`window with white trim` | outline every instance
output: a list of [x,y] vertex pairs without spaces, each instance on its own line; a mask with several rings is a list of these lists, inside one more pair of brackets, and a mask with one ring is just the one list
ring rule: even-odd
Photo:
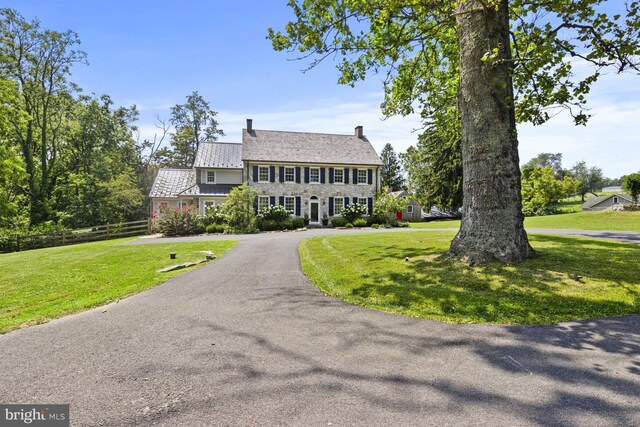
[[215,183],[215,171],[206,171],[205,176],[205,182],[208,183]]
[[189,202],[183,201],[179,201],[178,203],[178,207],[181,209],[187,208],[189,206],[188,203]]
[[344,169],[340,168],[336,168],[335,170],[334,168],[334,183],[344,183]]
[[310,168],[309,173],[309,182],[312,183],[320,183],[320,169],[318,168]]
[[334,215],[340,215],[340,214],[344,207],[344,198],[340,197],[336,197],[335,199],[334,197]]
[[269,196],[258,196],[258,213],[259,213],[270,206],[270,200]]
[[270,180],[270,174],[269,167],[267,166],[258,166],[258,181],[261,182],[269,182]]
[[358,169],[357,174],[357,184],[367,184],[368,182],[368,175],[367,177],[368,171],[365,169]]
[[613,200],[613,204],[617,204],[619,203],[619,199],[618,197],[614,197]]
[[413,214],[413,205],[407,205],[406,212],[410,214]]
[[295,197],[291,196],[285,196],[284,199],[284,205],[285,209],[286,209],[292,213],[296,212],[295,211]]
[[367,198],[358,198],[358,204],[360,204],[366,206],[367,206]]
[[287,182],[295,182],[295,168],[293,167],[285,167],[284,172],[285,172],[284,177],[284,181]]

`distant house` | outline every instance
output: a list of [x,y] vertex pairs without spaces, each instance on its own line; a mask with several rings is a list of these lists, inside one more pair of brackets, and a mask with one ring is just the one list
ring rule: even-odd
[[612,210],[617,208],[621,208],[625,205],[632,204],[633,202],[631,198],[625,194],[617,193],[602,196],[592,197],[587,200],[581,207],[582,211],[593,211]]
[[622,193],[623,191],[621,186],[608,186],[610,187],[606,187],[602,188],[602,192],[607,193]]
[[396,219],[400,221],[421,221],[423,218],[424,212],[423,214],[422,206],[404,190],[392,192],[390,194],[397,198],[405,198],[408,200],[408,204],[404,211],[398,211],[396,214]]
[[271,205],[282,205],[296,216],[307,216],[311,224],[320,224],[323,216],[334,216],[351,203],[365,204],[372,213],[374,195],[380,188],[380,170],[382,162],[363,132],[362,126],[356,127],[354,134],[349,135],[263,130],[253,129],[252,120],[247,119],[247,128],[243,130],[241,144],[216,142],[200,143],[193,168],[189,169],[160,169],[151,190],[152,212],[157,215],[162,206],[179,207],[194,205],[204,214],[207,206],[223,204],[231,189],[247,181],[249,187],[258,192],[257,206],[259,211]]

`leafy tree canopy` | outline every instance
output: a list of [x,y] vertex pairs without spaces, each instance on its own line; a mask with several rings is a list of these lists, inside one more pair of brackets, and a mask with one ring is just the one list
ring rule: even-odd
[[640,194],[640,173],[634,173],[624,177],[622,188],[631,195],[635,203],[638,203],[638,198]]
[[596,166],[588,167],[585,161],[580,161],[573,166],[570,171],[573,178],[579,181],[579,185],[577,189],[578,194],[580,195],[583,202],[587,193],[591,193],[594,194],[602,189],[604,180],[602,170]]

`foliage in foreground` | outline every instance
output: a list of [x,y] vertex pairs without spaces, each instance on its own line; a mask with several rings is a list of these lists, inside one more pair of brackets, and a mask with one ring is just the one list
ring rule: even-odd
[[[636,245],[559,236],[530,236],[534,247],[544,256],[510,265],[492,264],[482,267],[468,267],[444,255],[453,236],[451,232],[404,233],[319,237],[303,241],[300,250],[303,270],[322,291],[351,303],[383,311],[456,323],[542,323],[640,313],[640,265],[636,261],[640,255],[640,246]],[[576,275],[583,276],[579,281]]]
[[[0,255],[0,262],[3,266],[0,277],[0,333],[5,333],[21,326],[42,323],[51,319],[123,298],[161,283],[187,270],[157,274],[156,270],[173,264],[202,259],[204,255],[199,251],[210,250],[219,256],[238,242],[231,241],[174,243],[139,245],[119,245],[128,239],[105,241]],[[169,252],[177,252],[177,260],[169,260]],[[35,257],[39,262],[32,262]]]

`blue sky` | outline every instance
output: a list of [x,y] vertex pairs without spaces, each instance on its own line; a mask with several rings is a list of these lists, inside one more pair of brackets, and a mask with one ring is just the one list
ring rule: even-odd
[[[154,137],[154,117],[168,118],[170,106],[183,102],[186,95],[197,90],[218,114],[219,124],[227,135],[220,140],[238,142],[246,118],[253,118],[255,128],[336,133],[351,133],[356,125],[363,125],[366,134],[378,152],[389,141],[399,153],[415,142],[420,121],[418,117],[396,117],[382,121],[379,106],[383,98],[380,79],[374,77],[354,88],[336,84],[338,74],[333,63],[327,62],[306,73],[301,73],[306,63],[292,60],[289,54],[273,51],[266,37],[267,28],[281,29],[293,17],[285,1],[148,1],[6,0],[2,7],[13,7],[28,19],[39,17],[42,28],[60,31],[71,29],[77,32],[82,42],[81,49],[88,53],[89,66],[74,66],[72,79],[87,93],[109,94],[119,106],[136,104],[140,112],[139,126],[141,139]],[[594,116],[586,127],[574,127],[567,116],[561,115],[544,126],[519,125],[520,157],[523,163],[540,152],[563,152],[565,168],[581,160],[602,168],[606,176],[615,177],[640,170],[640,77],[608,75],[592,91],[589,105]]]

